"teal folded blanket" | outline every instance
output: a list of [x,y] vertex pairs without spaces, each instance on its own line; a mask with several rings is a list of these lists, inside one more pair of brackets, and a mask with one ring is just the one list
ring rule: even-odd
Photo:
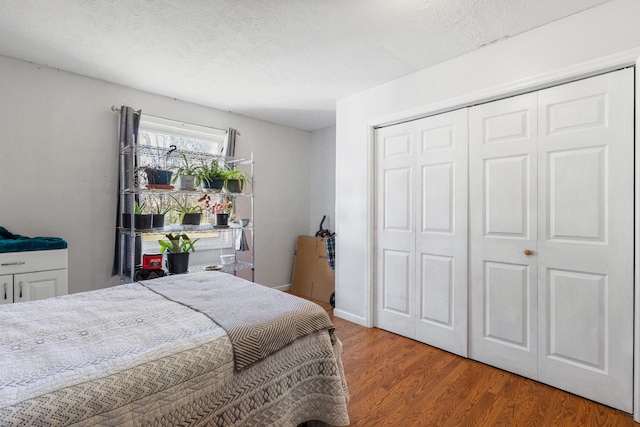
[[3,227],[0,227],[0,253],[9,252],[35,251],[44,250],[64,249],[67,248],[67,242],[61,238],[53,237],[37,237],[31,238],[11,233]]

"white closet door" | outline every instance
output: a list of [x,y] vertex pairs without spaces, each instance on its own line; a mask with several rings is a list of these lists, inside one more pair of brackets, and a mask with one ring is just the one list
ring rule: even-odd
[[376,296],[376,307],[374,319],[375,326],[405,336],[413,338],[415,334],[414,305],[415,293],[415,214],[414,178],[415,172],[415,121],[376,130],[376,137]]
[[426,118],[416,122],[417,143],[416,148],[417,175],[416,210],[416,284],[418,289],[416,297],[416,339],[447,351],[466,357],[468,348],[467,319],[467,166],[467,108],[456,111]]
[[538,364],[540,381],[628,412],[632,412],[633,296],[633,253],[634,171],[633,126],[634,122],[633,71],[628,69],[552,88],[539,92],[539,224],[539,355]]
[[531,378],[537,377],[537,267],[536,263],[537,213],[536,165],[537,161],[537,95],[533,93],[494,102],[471,108],[469,114],[470,273],[471,296],[470,301],[470,358]]
[[374,319],[375,326],[403,335],[466,357],[468,344],[467,271],[467,109],[448,113],[376,130],[376,309]]

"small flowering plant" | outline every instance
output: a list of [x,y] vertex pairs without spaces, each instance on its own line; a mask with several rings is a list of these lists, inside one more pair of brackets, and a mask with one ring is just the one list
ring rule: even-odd
[[217,214],[230,214],[232,211],[233,206],[231,201],[219,201],[215,203],[210,207],[211,212]]
[[233,203],[228,200],[220,200],[214,203],[213,204],[210,195],[205,195],[198,200],[200,202],[204,202],[205,206],[205,209],[214,214],[231,214],[233,209]]

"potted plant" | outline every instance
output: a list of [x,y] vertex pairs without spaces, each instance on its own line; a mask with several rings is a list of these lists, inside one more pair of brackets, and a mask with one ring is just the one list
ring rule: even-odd
[[153,188],[168,189],[173,188],[171,185],[171,179],[173,172],[169,170],[166,170],[153,167],[145,167],[141,169],[146,173],[147,177],[148,184],[148,188]]
[[198,200],[200,202],[204,201],[205,205],[205,209],[212,213],[212,214],[216,215],[216,228],[228,228],[228,223],[229,217],[233,211],[233,204],[231,201],[223,199],[212,203],[211,197],[209,195],[205,195]]
[[199,239],[192,240],[188,235],[179,233],[173,234],[169,233],[165,235],[166,240],[157,240],[161,247],[161,252],[166,253],[167,259],[167,268],[170,274],[179,274],[187,272],[189,263],[189,253],[195,251],[194,245]]
[[225,189],[230,193],[241,193],[243,190],[246,183],[250,181],[250,178],[248,174],[238,169],[232,169],[226,171],[225,176]]
[[202,182],[202,186],[205,191],[220,192],[223,188],[226,177],[226,174],[228,170],[225,165],[221,164],[216,158],[209,163],[203,163],[199,166],[196,181],[197,186]]
[[[152,228],[152,215],[145,213],[146,205],[144,202],[142,204],[135,200],[134,211],[134,225],[136,229],[143,230],[147,230]],[[122,216],[122,223],[124,228],[131,228],[131,218],[130,214],[124,213]]]
[[185,197],[184,203],[172,196],[171,197],[175,203],[174,210],[180,214],[180,223],[183,225],[199,225],[201,219],[202,207],[198,205],[192,205],[189,199]]
[[179,178],[179,188],[185,190],[196,190],[196,181],[199,170],[199,167],[196,165],[190,164],[188,159],[186,155],[182,154],[182,160],[180,165],[171,167],[175,172],[172,182],[176,182]]
[[171,206],[167,203],[159,198],[153,200],[153,208],[154,210],[152,214],[152,229],[159,229],[164,228],[165,216],[171,209]]

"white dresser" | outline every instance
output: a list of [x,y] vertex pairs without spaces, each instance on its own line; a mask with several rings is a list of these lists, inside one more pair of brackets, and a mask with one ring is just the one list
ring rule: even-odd
[[33,300],[38,300],[68,294],[68,249],[52,250],[0,253],[0,305]]

